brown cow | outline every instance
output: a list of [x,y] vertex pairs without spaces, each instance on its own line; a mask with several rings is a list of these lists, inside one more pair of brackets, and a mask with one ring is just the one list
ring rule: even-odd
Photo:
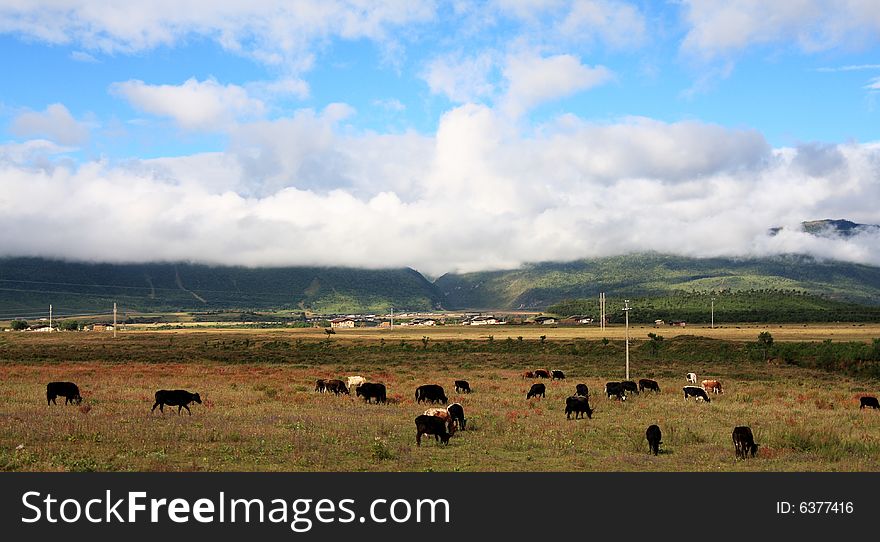
[[534,375],[536,378],[540,378],[544,379],[547,378],[551,378],[551,374],[549,370],[545,369],[538,369],[534,371]]
[[706,379],[708,380],[702,380],[701,384],[704,390],[708,392],[717,393],[715,394],[723,393],[722,385],[720,380],[710,379],[712,380]]
[[526,371],[522,373],[521,377],[526,379],[530,379],[535,378],[534,372],[530,371]]

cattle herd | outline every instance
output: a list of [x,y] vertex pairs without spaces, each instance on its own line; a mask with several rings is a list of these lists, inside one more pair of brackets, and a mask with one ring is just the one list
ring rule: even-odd
[[[444,407],[431,407],[415,418],[416,432],[416,442],[419,447],[423,435],[433,435],[436,441],[448,444],[450,437],[458,430],[464,430],[466,425],[463,406],[458,402]],[[316,379],[315,392],[351,395],[352,390],[367,403],[387,403],[387,389],[383,383],[369,382],[363,376],[351,376],[344,379]],[[604,389],[605,398],[625,401],[628,393],[638,394],[648,391],[660,393],[660,386],[655,380],[643,378],[636,382],[630,380],[607,382]],[[157,390],[155,394],[155,402],[149,412],[154,412],[157,406],[164,415],[164,406],[178,406],[178,416],[184,408],[191,416],[190,403],[202,404],[201,395],[184,390]],[[687,384],[682,389],[686,401],[693,397],[697,401],[711,403],[710,394],[723,394],[722,381],[715,379],[704,379],[698,387],[696,373],[686,373]],[[594,412],[589,403],[589,390],[586,384],[580,383],[575,386],[575,394],[565,398],[565,412],[567,420],[574,414],[576,420],[585,416],[591,420]],[[54,405],[57,397],[65,397],[65,404],[80,405],[83,400],[77,385],[71,382],[49,382],[46,388],[47,404]],[[736,459],[745,459],[756,455],[759,445],[755,443],[751,428],[747,426],[736,426],[732,434]],[[416,387],[415,396],[416,403],[446,404],[449,400],[442,386],[435,384],[427,384]],[[654,424],[648,427],[645,434],[650,454],[659,455],[662,433],[658,425]],[[564,380],[566,375],[560,370],[537,369],[523,372],[521,378]],[[539,397],[546,398],[546,387],[544,383],[532,383],[526,395],[526,400]],[[877,397],[863,395],[860,399],[860,409],[869,408],[880,409]],[[455,393],[471,393],[470,383],[465,380],[454,380]]]

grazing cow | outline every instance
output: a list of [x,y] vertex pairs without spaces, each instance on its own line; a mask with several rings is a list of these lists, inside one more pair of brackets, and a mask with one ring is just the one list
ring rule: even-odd
[[469,394],[471,391],[468,381],[464,380],[455,380],[454,385],[455,383],[455,389],[456,393],[464,392]]
[[346,382],[346,387],[348,388],[349,392],[361,385],[366,383],[366,379],[361,376],[348,376]]
[[582,396],[587,398],[589,394],[587,385],[582,383],[576,385],[576,395]]
[[534,377],[537,378],[551,378],[551,374],[549,370],[545,369],[539,369],[534,371]]
[[462,405],[458,403],[453,403],[447,407],[447,411],[452,418],[457,424],[461,430],[465,430],[466,420],[464,416],[464,411]]
[[537,397],[539,394],[541,397],[545,397],[545,385],[542,383],[533,384],[527,394],[527,399],[530,399],[532,397]]
[[615,397],[621,401],[625,401],[626,399],[625,389],[623,387],[621,382],[607,382],[605,386],[605,391],[607,398]]
[[201,404],[202,402],[198,393],[191,393],[185,390],[158,390],[155,394],[155,402],[151,410],[151,414],[157,406],[164,415],[164,406],[178,406],[178,414],[180,415],[182,408],[186,408],[191,416],[191,411],[188,405],[193,402]]
[[69,382],[49,382],[46,387],[47,405],[56,404],[56,397],[60,396],[65,397],[65,405],[72,403],[77,405],[82,402],[82,398],[79,389],[76,384]]
[[587,397],[578,395],[567,397],[565,410],[567,419],[570,419],[570,415],[573,411],[575,414],[575,419],[582,418],[585,412],[587,416],[591,420],[593,411],[590,407]]
[[326,388],[326,380],[324,379],[317,379],[316,382],[315,391],[322,392],[320,393],[324,393],[327,391]]
[[694,384],[696,384],[697,378],[696,374],[691,372],[690,372],[686,374],[686,378],[687,382]]
[[525,379],[531,379],[535,378],[535,375],[533,371],[526,371],[522,373],[521,377]]
[[418,387],[415,393],[415,397],[418,403],[426,402],[441,403],[446,403],[448,399],[443,389],[440,385],[432,384],[424,385]]
[[739,426],[734,428],[732,436],[735,447],[735,453],[737,458],[746,459],[747,454],[750,454],[752,458],[756,455],[759,445],[755,443],[751,429],[747,426]]
[[422,434],[434,435],[436,440],[441,440],[444,444],[448,444],[451,435],[446,431],[446,424],[441,418],[434,416],[422,414],[416,417],[415,422],[417,430],[417,434],[416,438],[418,447],[420,446]]
[[565,379],[565,375],[563,371],[559,370],[554,370],[552,371],[551,372],[551,378],[555,380],[556,379]]
[[343,381],[338,379],[331,379],[325,381],[325,390],[329,392],[333,392],[336,396],[342,393],[349,395],[351,395],[347,387]]
[[376,398],[376,404],[387,402],[386,387],[383,383],[364,383],[356,388],[356,396],[362,396],[367,403],[370,403],[372,398]]
[[659,454],[659,447],[661,443],[662,434],[658,425],[652,425],[647,428],[646,433],[646,438],[649,444],[649,449],[655,456]]
[[640,379],[638,383],[638,388],[641,393],[646,390],[650,390],[655,391],[659,393],[660,392],[660,388],[658,384],[655,380],[649,379]]
[[860,398],[860,409],[865,409],[863,408],[870,407],[876,409],[880,409],[880,405],[877,398],[872,396],[864,396]]
[[713,380],[702,380],[701,384],[704,390],[718,394],[723,392],[722,386],[720,380],[711,379]]
[[626,392],[632,392],[638,395],[639,391],[638,385],[633,381],[628,380],[620,382],[620,383],[623,388]]
[[428,408],[424,413],[425,415],[434,416],[442,419],[447,426],[447,430],[451,436],[455,432],[455,422],[449,413],[446,408],[435,408]]
[[698,399],[701,399],[708,403],[711,401],[706,392],[703,388],[695,386],[683,386],[684,397],[686,401],[692,396]]

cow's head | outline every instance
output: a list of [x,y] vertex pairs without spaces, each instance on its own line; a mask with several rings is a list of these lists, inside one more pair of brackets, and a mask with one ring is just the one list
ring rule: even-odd
[[753,443],[752,444],[750,448],[750,452],[752,457],[755,457],[757,453],[759,446],[759,444]]
[[77,405],[81,404],[83,399],[81,395],[78,393],[74,396],[73,400],[74,404],[78,404]]
[[198,393],[194,393],[196,394],[193,394],[193,401],[199,404],[203,403],[202,402],[199,394]]

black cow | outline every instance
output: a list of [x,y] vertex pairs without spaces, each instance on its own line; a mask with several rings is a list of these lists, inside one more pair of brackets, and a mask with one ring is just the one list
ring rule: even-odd
[[336,379],[325,380],[325,388],[327,392],[332,392],[336,395],[343,393],[349,395],[351,394],[345,382],[341,381],[343,380]]
[[315,391],[318,391],[322,393],[326,392],[326,380],[324,379],[317,379],[316,382]]
[[372,398],[376,398],[376,404],[387,402],[386,387],[383,383],[371,383],[367,382],[367,383],[362,384],[356,388],[356,396],[362,396],[367,403],[370,403]]
[[463,392],[470,393],[471,391],[468,381],[464,380],[455,380],[454,385],[455,383],[455,391],[458,393]]
[[417,434],[416,438],[418,447],[420,446],[422,434],[434,435],[436,440],[442,440],[443,444],[448,444],[451,435],[447,433],[445,423],[443,419],[439,417],[424,414],[416,417],[415,422],[417,430]]
[[632,392],[638,395],[639,391],[638,385],[634,381],[626,380],[620,383],[624,390],[628,392]]
[[533,384],[527,394],[527,399],[538,396],[545,397],[545,385],[542,383]]
[[734,428],[732,436],[735,447],[735,453],[737,458],[746,459],[747,454],[750,454],[752,458],[756,455],[759,445],[755,443],[751,429],[747,426],[739,426]]
[[555,380],[556,379],[565,379],[565,375],[563,371],[559,370],[554,370],[552,371],[551,372],[551,378]]
[[79,389],[76,384],[69,382],[49,382],[46,387],[47,405],[52,404],[56,404],[56,397],[60,396],[65,397],[65,405],[71,403],[79,405],[82,401]]
[[647,428],[646,433],[646,438],[649,444],[649,448],[652,453],[656,456],[659,452],[659,447],[661,443],[662,434],[658,425],[652,425]]
[[880,408],[880,403],[878,403],[878,398],[871,396],[864,396],[860,398],[860,409],[865,409],[863,408],[870,407],[876,409]]
[[426,402],[439,403],[446,403],[448,399],[441,385],[431,384],[428,385],[423,385],[418,387],[415,393],[415,397],[418,403]]
[[544,369],[539,369],[534,371],[534,377],[537,378],[551,378],[551,375],[549,371]]
[[464,416],[464,411],[462,405],[458,403],[453,403],[447,407],[447,411],[452,419],[457,423],[461,430],[465,430],[466,419]]
[[576,395],[582,396],[587,398],[589,394],[587,385],[582,383],[576,385]]
[[164,415],[164,405],[174,406],[178,406],[178,414],[180,414],[182,408],[186,408],[191,416],[191,411],[188,405],[193,402],[201,404],[202,402],[198,393],[191,393],[185,390],[158,390],[155,394],[155,402],[151,410],[151,414],[157,406]]
[[685,400],[692,396],[698,399],[702,399],[707,403],[711,401],[706,392],[702,387],[692,386],[684,386],[683,388],[684,396]]
[[613,396],[622,401],[626,401],[626,394],[621,382],[607,382],[605,386],[605,392],[607,397],[610,398]]
[[655,380],[649,379],[640,379],[638,382],[638,388],[640,392],[647,390],[657,391],[659,394],[660,390],[659,384]]
[[582,418],[585,412],[587,416],[591,420],[593,411],[590,407],[587,397],[578,395],[567,397],[565,410],[567,419],[570,419],[570,414],[575,412],[575,419]]

